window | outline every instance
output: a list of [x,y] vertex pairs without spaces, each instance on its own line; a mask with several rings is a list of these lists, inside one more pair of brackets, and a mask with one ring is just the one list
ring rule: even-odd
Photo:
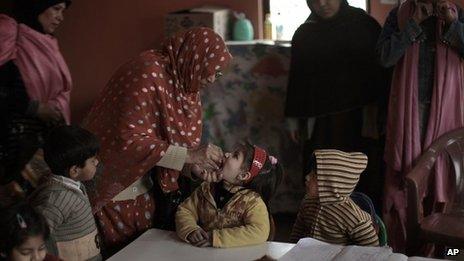
[[[307,5],[306,0],[269,0],[269,10],[271,15],[271,19],[273,26],[273,38],[276,39],[276,25],[283,25],[283,29],[281,35],[281,40],[291,40],[292,37],[297,28],[309,17],[310,11]],[[351,6],[360,8],[367,11],[367,0],[347,0]]]

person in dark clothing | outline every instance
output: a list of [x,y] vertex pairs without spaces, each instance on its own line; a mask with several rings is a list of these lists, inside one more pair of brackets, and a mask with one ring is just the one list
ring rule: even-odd
[[42,0],[38,1],[24,0],[19,0],[15,2],[13,18],[0,13],[0,120],[1,124],[0,131],[0,184],[6,184],[14,180],[21,179],[20,175],[28,161],[40,146],[42,133],[53,126],[70,122],[69,98],[71,86],[71,80],[69,71],[65,62],[59,51],[56,39],[51,35],[63,20],[63,12],[70,4],[70,0]]
[[[292,39],[292,51],[285,112],[291,138],[295,143],[304,142],[303,155],[311,154],[315,149],[336,149],[346,151],[362,151],[371,158],[367,174],[359,184],[368,188],[361,190],[380,203],[380,195],[371,195],[382,188],[381,184],[365,186],[364,180],[369,181],[381,180],[380,171],[382,145],[379,123],[381,116],[380,112],[384,104],[388,86],[388,71],[378,65],[375,48],[382,27],[362,9],[351,7],[345,0],[308,0],[308,5],[311,10],[311,14],[305,23],[298,28]],[[303,173],[307,173],[309,162],[304,158]]]

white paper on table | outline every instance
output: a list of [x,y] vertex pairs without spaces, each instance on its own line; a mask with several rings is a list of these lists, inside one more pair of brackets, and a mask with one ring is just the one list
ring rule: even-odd
[[303,238],[298,241],[297,245],[288,252],[281,258],[278,260],[287,261],[297,261],[302,260],[308,261],[331,260],[337,256],[342,250],[345,246],[335,245],[330,244],[311,238]]
[[337,261],[348,260],[356,260],[375,261],[379,260],[392,261],[407,261],[408,257],[402,254],[393,253],[391,248],[387,247],[374,247],[352,246],[346,246],[333,260]]
[[394,261],[407,261],[408,257],[402,254],[396,254],[392,252],[391,248],[385,247],[373,247],[347,246],[330,244],[311,238],[303,238],[298,241],[297,245],[288,252],[279,260],[286,261],[319,261],[334,260],[338,261],[347,260],[365,260],[367,261],[372,260],[379,261],[377,260]]

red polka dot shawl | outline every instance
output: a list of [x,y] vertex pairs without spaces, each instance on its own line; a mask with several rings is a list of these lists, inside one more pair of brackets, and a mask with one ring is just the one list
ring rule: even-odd
[[[201,87],[200,79],[204,79],[227,66],[231,58],[223,40],[212,29],[196,28],[178,34],[165,41],[161,51],[148,50],[144,52],[118,69],[97,100],[84,121],[84,126],[98,136],[102,144],[100,154],[100,158],[104,165],[103,174],[95,177],[96,187],[88,191],[94,210],[98,210],[118,194],[154,167],[163,156],[170,144],[189,148],[199,146],[202,129],[202,111],[199,91]],[[179,176],[179,171],[156,167],[158,183],[165,192],[178,190],[177,180]]]

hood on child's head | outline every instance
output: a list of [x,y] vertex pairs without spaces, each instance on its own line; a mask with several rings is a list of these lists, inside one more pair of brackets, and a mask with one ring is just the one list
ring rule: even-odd
[[360,152],[353,152],[349,153],[337,150],[329,149],[324,150],[318,150],[314,151],[314,156],[316,160],[316,173],[319,197],[319,201],[321,204],[343,202],[351,195],[359,180],[361,173],[366,169],[368,160],[367,156]]

